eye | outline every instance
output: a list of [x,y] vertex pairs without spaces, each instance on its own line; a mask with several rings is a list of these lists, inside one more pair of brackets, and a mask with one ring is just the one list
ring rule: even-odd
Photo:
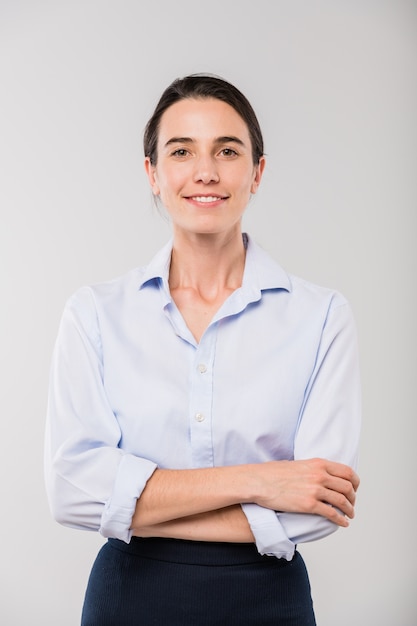
[[221,155],[229,158],[232,157],[237,156],[238,154],[234,149],[230,148],[223,148],[220,153]]
[[186,157],[189,153],[187,149],[183,148],[178,148],[172,152],[172,156],[182,158]]

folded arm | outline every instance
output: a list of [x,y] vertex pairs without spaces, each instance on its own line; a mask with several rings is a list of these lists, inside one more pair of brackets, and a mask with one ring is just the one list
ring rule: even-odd
[[232,541],[249,541],[253,536],[239,503],[254,503],[266,509],[320,515],[340,526],[348,526],[347,517],[354,517],[354,506],[359,480],[355,472],[347,466],[321,459],[312,459],[304,461],[282,461],[226,467],[191,470],[156,470],[148,481],[137,503],[132,520],[132,533],[141,536],[168,536],[171,531],[178,538],[192,538],[203,540],[225,541],[226,535]]
[[46,445],[46,472],[48,493],[55,517],[62,523],[79,528],[98,530],[104,535],[129,541],[131,535],[148,536],[169,536],[214,541],[256,541],[259,550],[261,535],[266,536],[271,548],[259,551],[290,555],[291,548],[276,546],[282,541],[292,543],[324,536],[337,526],[347,526],[347,518],[352,518],[358,479],[349,466],[355,464],[358,432],[355,349],[352,334],[340,315],[328,325],[306,396],[295,443],[295,460],[214,468],[178,470],[158,469],[156,463],[127,453],[118,447],[122,435],[103,387],[103,372],[100,335],[92,295],[87,289],[69,302],[64,316],[54,356]]

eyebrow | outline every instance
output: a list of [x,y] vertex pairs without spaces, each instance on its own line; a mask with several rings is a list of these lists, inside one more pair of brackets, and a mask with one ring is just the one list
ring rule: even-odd
[[[222,136],[215,139],[214,142],[216,144],[231,143],[235,143],[241,146],[245,145],[242,140],[235,136]],[[172,137],[166,142],[164,147],[167,147],[172,144],[182,143],[185,144],[194,143],[195,139],[188,137]]]

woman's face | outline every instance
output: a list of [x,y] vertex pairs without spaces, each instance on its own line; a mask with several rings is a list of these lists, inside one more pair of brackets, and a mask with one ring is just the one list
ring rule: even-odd
[[151,165],[148,157],[145,161],[145,166],[154,194],[159,195],[171,218],[175,232],[179,231],[198,234],[226,233],[240,228],[241,219],[251,193],[255,193],[259,185],[264,167],[264,158],[255,166],[253,162],[251,141],[246,123],[230,105],[216,99],[184,99],[174,104],[165,111],[160,122],[157,150],[157,165]]

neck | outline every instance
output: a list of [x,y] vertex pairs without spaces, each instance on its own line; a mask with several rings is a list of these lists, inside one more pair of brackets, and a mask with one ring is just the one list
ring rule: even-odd
[[241,286],[245,261],[245,249],[240,228],[232,233],[211,235],[174,233],[174,241],[171,262],[169,283],[171,289],[191,288],[201,293],[214,294],[222,289],[235,290]]

